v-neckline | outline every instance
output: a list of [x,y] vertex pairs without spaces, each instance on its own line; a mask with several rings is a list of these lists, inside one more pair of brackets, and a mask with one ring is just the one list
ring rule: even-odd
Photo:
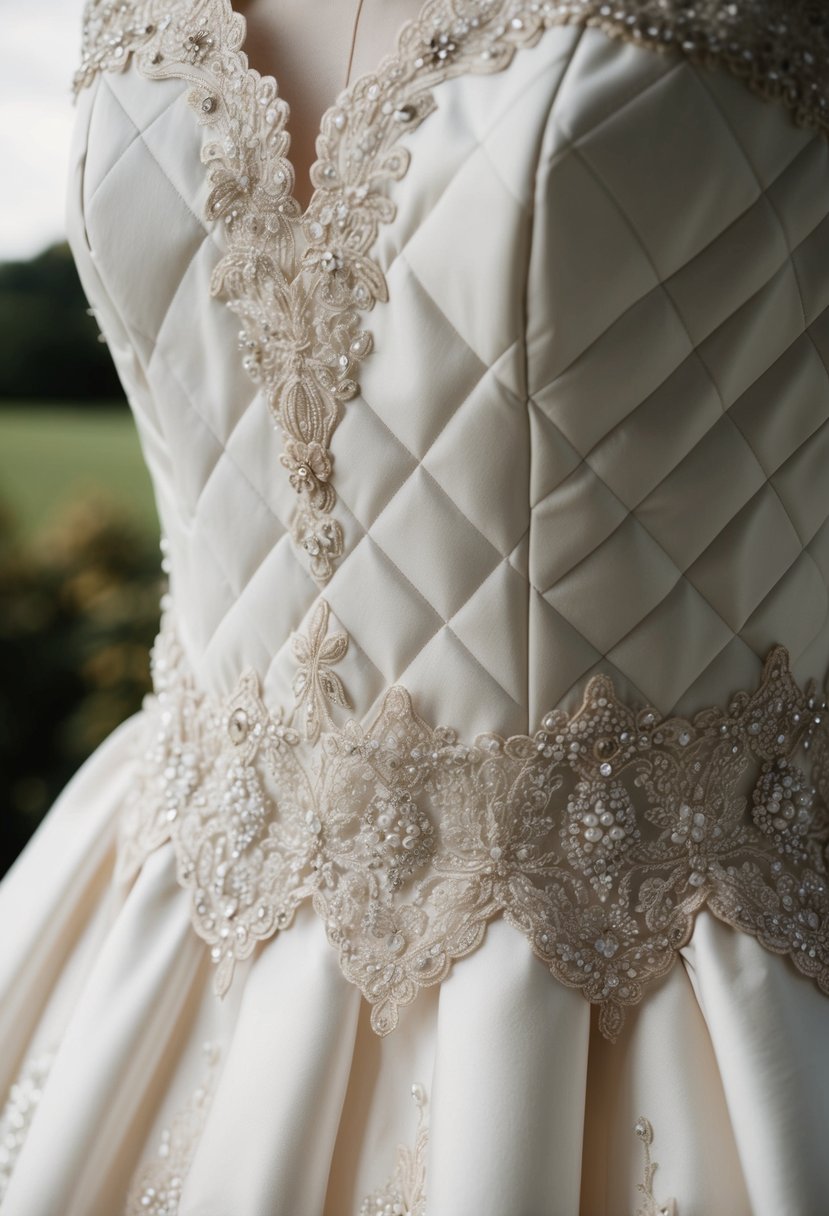
[[296,162],[291,153],[295,141],[290,118],[299,112],[281,91],[279,78],[275,71],[263,72],[251,65],[247,48],[248,34],[248,20],[246,14],[238,9],[232,0],[224,0],[230,13],[240,24],[240,39],[238,51],[244,62],[244,72],[252,81],[270,84],[284,116],[281,126],[288,144],[282,158],[292,174],[292,188],[288,194],[296,210],[295,219],[300,227],[308,221],[321,188],[314,183],[314,172],[321,163],[321,158],[316,154],[320,138],[324,132],[327,117],[337,111],[346,112],[355,96],[380,77],[385,68],[400,69],[402,65],[401,46],[409,27],[421,28],[429,14],[443,10],[447,6],[439,0],[421,0],[415,12],[398,26],[392,44],[370,68],[358,74],[323,108],[319,121],[308,124],[307,130],[314,130],[315,156],[308,164],[303,183],[304,204],[298,199]]
[[468,0],[464,13],[456,0],[423,0],[416,16],[400,24],[395,47],[371,70],[359,74],[324,111],[316,138],[317,157],[310,168],[311,195],[305,208],[296,200],[294,166],[289,157],[289,104],[280,96],[277,78],[250,66],[244,47],[248,23],[229,0],[134,0],[90,0],[84,64],[75,81],[78,88],[103,68],[123,70],[135,53],[141,73],[151,79],[176,79],[188,83],[187,103],[206,132],[201,151],[209,187],[204,213],[207,224],[225,228],[224,250],[211,274],[210,289],[239,319],[238,341],[245,370],[260,392],[284,438],[281,458],[297,496],[288,529],[299,551],[304,550],[315,582],[325,585],[345,550],[346,532],[333,510],[337,502],[330,445],[345,403],[358,394],[357,369],[373,347],[360,315],[390,298],[384,271],[373,254],[380,228],[392,220],[397,210],[388,188],[406,174],[412,154],[402,139],[436,109],[435,88],[449,78],[467,73],[492,74],[505,69],[520,46],[534,45],[554,16],[546,17],[531,0]]

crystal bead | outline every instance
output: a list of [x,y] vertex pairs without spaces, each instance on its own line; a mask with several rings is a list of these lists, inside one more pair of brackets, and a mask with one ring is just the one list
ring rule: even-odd
[[244,709],[238,708],[230,716],[228,720],[228,733],[232,742],[238,744],[244,741],[247,737],[250,730],[250,724],[248,716]]

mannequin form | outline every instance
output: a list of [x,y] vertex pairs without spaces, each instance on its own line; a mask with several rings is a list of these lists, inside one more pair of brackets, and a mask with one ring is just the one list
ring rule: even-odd
[[247,20],[246,51],[252,68],[277,78],[280,94],[290,106],[291,159],[296,175],[295,196],[303,208],[307,205],[311,191],[309,171],[316,157],[315,144],[323,114],[345,86],[364,73],[374,70],[385,56],[395,50],[398,33],[405,22],[419,13],[423,0],[243,0],[236,0],[234,6]]

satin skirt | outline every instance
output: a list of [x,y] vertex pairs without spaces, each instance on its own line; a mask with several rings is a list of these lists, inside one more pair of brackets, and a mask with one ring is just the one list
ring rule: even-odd
[[829,1000],[786,961],[702,911],[676,966],[630,1013],[618,1042],[605,1042],[583,997],[554,980],[510,925],[493,921],[480,948],[402,1011],[399,1027],[382,1040],[373,1033],[361,994],[343,978],[321,922],[306,903],[290,929],[265,943],[239,970],[227,997],[215,997],[207,949],[189,926],[188,897],[177,885],[172,845],[157,849],[128,888],[114,880],[118,814],[130,784],[140,713],[118,728],[71,781],[0,889],[0,1090],[7,1096],[0,1153],[3,1216],[108,1216],[149,1210],[191,1216],[352,1216],[385,1212],[435,1216],[638,1216],[824,1216],[829,1210]]

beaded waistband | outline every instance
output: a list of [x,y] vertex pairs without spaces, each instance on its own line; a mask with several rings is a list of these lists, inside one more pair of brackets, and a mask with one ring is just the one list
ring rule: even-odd
[[232,696],[219,700],[200,693],[177,642],[168,602],[153,653],[154,693],[145,701],[146,735],[120,828],[119,871],[128,880],[151,850],[172,840],[180,883],[191,891],[192,926],[211,948],[217,992],[227,991],[234,969],[260,942],[289,927],[298,904],[310,898],[346,975],[371,1003],[373,1029],[383,1035],[396,1026],[400,1009],[483,941],[488,921],[501,914],[526,936],[530,947],[555,978],[601,1006],[601,1032],[615,1039],[626,1007],[640,1001],[646,986],[669,969],[691,934],[695,913],[703,907],[792,962],[829,994],[829,782],[826,699],[814,686],[798,688],[784,647],[771,649],[756,691],[737,693],[727,707],[706,709],[689,721],[623,705],[606,677],[592,677],[577,712],[550,711],[532,735],[480,734],[467,743],[452,729],[423,722],[402,685],[389,687],[374,721],[335,726],[319,704],[338,703],[338,679],[323,661],[342,657],[348,640],[340,633],[325,639],[329,606],[320,600],[307,638],[295,637],[297,706],[290,713],[265,707],[254,672],[244,672]]

